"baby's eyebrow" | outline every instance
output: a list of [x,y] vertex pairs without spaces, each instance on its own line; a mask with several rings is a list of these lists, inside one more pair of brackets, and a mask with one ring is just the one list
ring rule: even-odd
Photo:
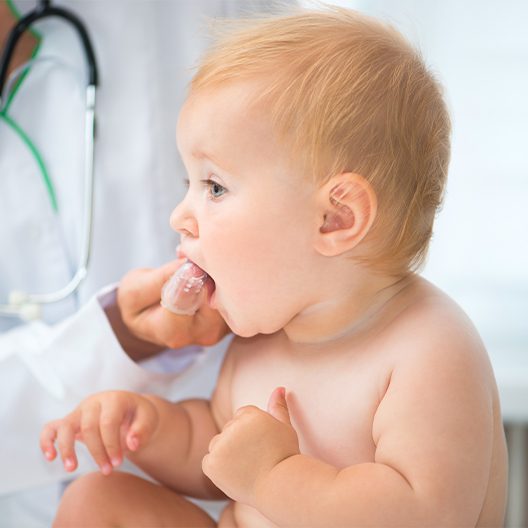
[[197,159],[207,159],[214,162],[214,157],[210,154],[207,152],[196,149],[191,152],[192,157],[196,158]]
[[215,156],[209,152],[204,151],[196,149],[191,151],[191,156],[199,160],[205,160],[209,161],[215,165],[220,170],[225,172],[229,172],[226,168],[215,159]]

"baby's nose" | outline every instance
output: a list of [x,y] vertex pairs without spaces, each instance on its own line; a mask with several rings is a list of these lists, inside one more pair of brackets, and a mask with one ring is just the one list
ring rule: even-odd
[[198,237],[198,225],[196,219],[189,209],[186,207],[184,199],[172,212],[170,218],[170,225],[173,230],[185,236]]

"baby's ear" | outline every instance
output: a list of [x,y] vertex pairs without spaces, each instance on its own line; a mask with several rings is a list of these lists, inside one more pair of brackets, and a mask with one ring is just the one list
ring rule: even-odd
[[324,256],[336,256],[352,249],[358,245],[368,232],[375,218],[377,209],[377,197],[371,185],[363,176],[353,173],[342,173],[332,178],[321,187],[318,192],[317,221],[318,232],[315,236],[315,249]]

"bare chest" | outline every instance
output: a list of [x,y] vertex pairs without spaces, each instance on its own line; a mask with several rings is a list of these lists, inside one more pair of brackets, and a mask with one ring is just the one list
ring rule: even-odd
[[366,355],[344,354],[326,358],[318,354],[308,357],[290,357],[277,347],[244,356],[238,363],[234,373],[232,387],[232,412],[245,405],[254,405],[266,411],[271,392],[278,386],[285,386],[292,425],[298,434],[301,452],[319,459],[340,468],[359,463],[373,461],[375,449],[372,433],[373,422],[376,410],[386,389],[391,372],[387,364]]

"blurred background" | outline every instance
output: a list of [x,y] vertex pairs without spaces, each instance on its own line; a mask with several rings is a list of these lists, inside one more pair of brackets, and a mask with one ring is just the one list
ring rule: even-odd
[[[498,382],[510,456],[510,485],[507,527],[528,526],[528,466],[527,462],[528,386],[528,151],[528,1],[508,0],[502,2],[469,0],[335,0],[329,3],[359,10],[387,21],[398,28],[420,49],[427,64],[444,86],[453,124],[452,157],[444,206],[438,217],[430,252],[424,275],[448,293],[465,309],[476,325],[487,347]],[[312,2],[302,2],[311,7],[318,5]]]

